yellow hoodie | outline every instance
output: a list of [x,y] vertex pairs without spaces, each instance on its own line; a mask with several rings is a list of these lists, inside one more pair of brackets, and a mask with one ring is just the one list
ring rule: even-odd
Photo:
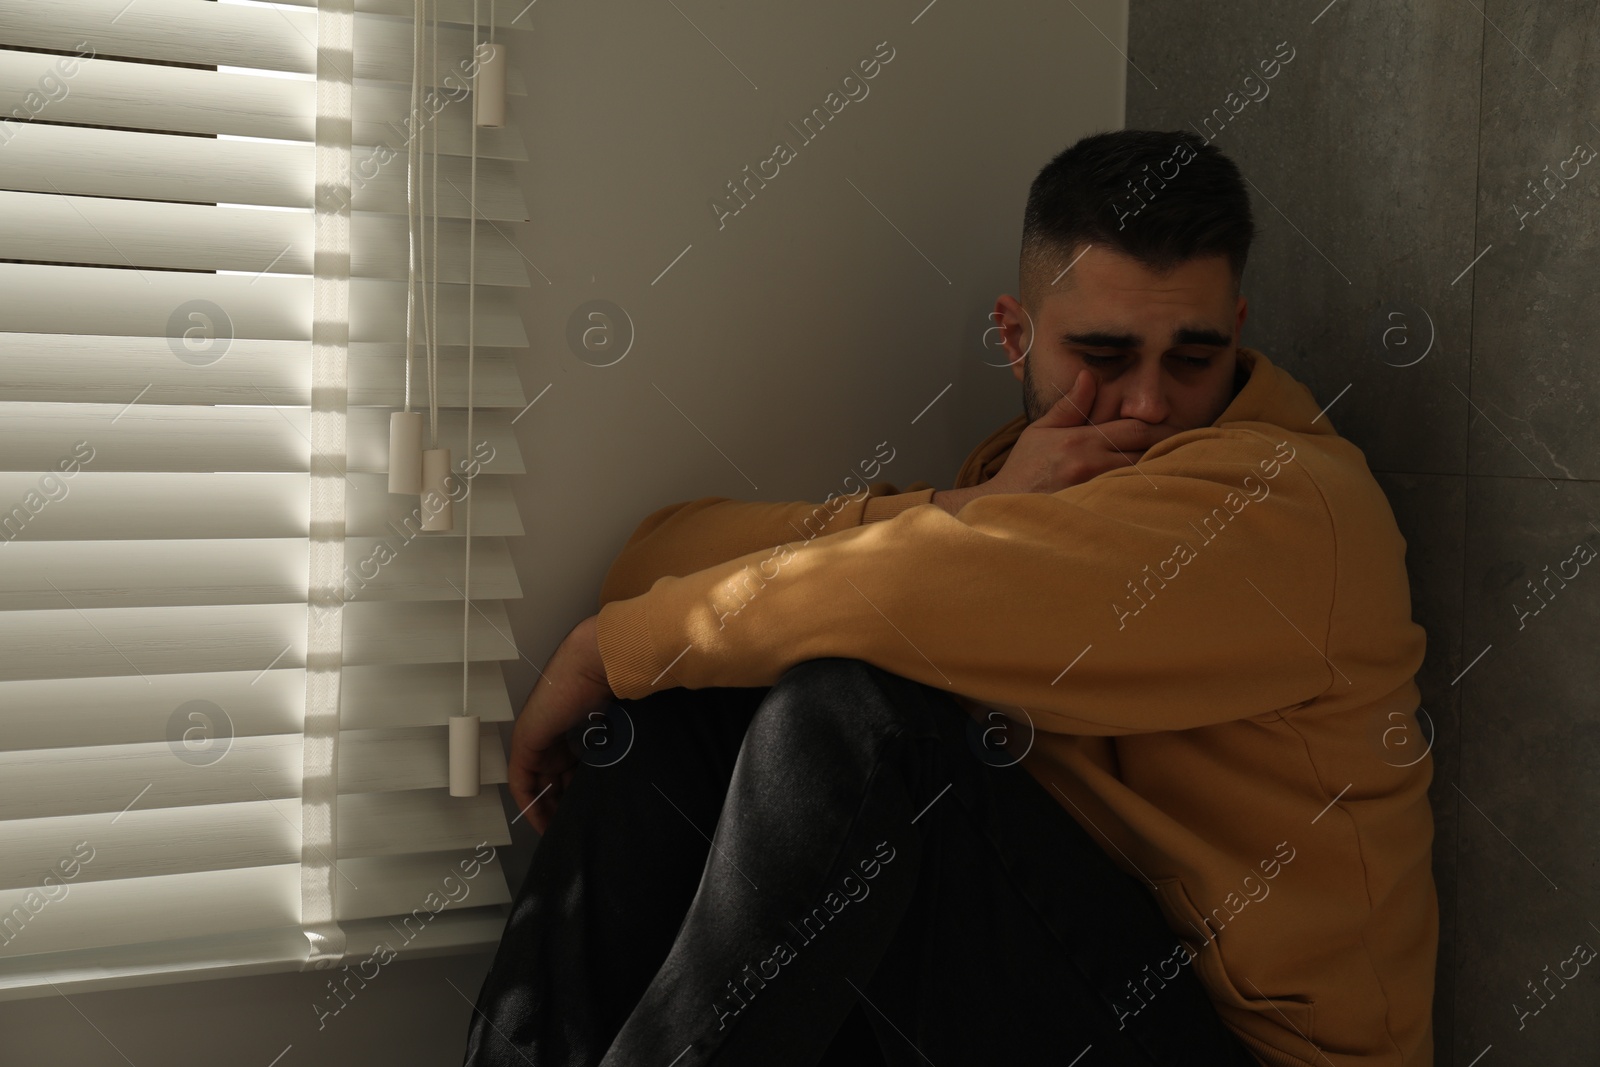
[[[1254,349],[1238,349],[1247,380],[1213,425],[1179,433],[1150,448],[1137,463],[1058,492],[980,496],[952,515],[928,502],[934,487],[919,482],[902,494],[886,481],[824,503],[753,503],[706,497],[647,516],[610,569],[602,588],[597,634],[610,686],[623,699],[670,687],[771,686],[790,665],[818,657],[852,657],[952,693],[975,715],[1003,712],[1027,750],[1021,762],[1125,871],[1147,884],[1175,935],[1173,954],[1132,967],[1118,1013],[1134,1016],[1183,965],[1195,968],[1224,1020],[1265,1065],[1432,1065],[1431,1013],[1439,915],[1431,867],[1430,754],[1414,715],[1426,632],[1412,620],[1402,537],[1359,448],[1337,435],[1307,388]],[[998,472],[1027,421],[1019,415],[986,439],[964,462],[955,487],[979,484]]]

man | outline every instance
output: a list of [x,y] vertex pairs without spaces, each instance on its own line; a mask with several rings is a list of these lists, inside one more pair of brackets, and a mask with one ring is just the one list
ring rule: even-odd
[[1411,619],[1403,540],[1359,449],[1337,435],[1307,388],[1238,339],[1248,307],[1239,290],[1253,229],[1245,186],[1231,160],[1192,134],[1121,131],[1086,137],[1051,160],[1032,184],[1023,226],[1019,297],[999,296],[995,311],[1025,410],[974,449],[950,490],[882,483],[821,505],[703,499],[659,510],[640,525],[606,576],[599,610],[560,645],[516,724],[508,778],[517,805],[545,832],[473,1019],[468,1063],[634,1064],[984,1063],[1429,1065],[1437,906],[1431,871],[1430,765],[1414,723],[1425,634]]

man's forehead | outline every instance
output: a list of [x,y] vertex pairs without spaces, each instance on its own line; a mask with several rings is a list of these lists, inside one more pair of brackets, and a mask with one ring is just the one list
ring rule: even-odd
[[[1048,294],[1039,307],[1037,326],[1044,332],[1079,334],[1103,333],[1141,335],[1154,329],[1163,335],[1159,340],[1167,340],[1181,333],[1208,332],[1231,335],[1235,306],[1231,287],[1221,290],[1190,287],[1165,290],[1097,290],[1087,287],[1067,293]],[[1197,337],[1191,340],[1171,340],[1171,343],[1210,343]]]

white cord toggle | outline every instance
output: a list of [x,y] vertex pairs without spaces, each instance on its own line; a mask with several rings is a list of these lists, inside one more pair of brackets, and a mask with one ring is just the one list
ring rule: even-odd
[[480,128],[501,128],[505,125],[506,102],[506,73],[507,65],[506,46],[499,44],[483,43],[478,46],[479,63],[474,79],[475,123]]
[[449,720],[449,791],[451,796],[460,797],[477,796],[480,790],[480,779],[479,716],[452,715]]
[[389,443],[388,493],[415,494],[421,492],[422,476],[422,442],[423,420],[422,412],[391,412]]
[[421,530],[433,532],[445,532],[453,529],[453,504],[446,483],[451,471],[451,450],[447,448],[433,448],[422,451],[421,505],[422,517]]

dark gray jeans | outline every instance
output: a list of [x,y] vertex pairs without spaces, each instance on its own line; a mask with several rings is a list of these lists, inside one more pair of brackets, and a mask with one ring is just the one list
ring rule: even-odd
[[769,688],[673,689],[614,704],[606,720],[576,733],[584,760],[537,850],[478,998],[468,1036],[466,1067],[811,1067],[815,1065],[1189,1065],[1259,1067],[1217,1015],[1191,967],[1135,1002],[1127,986],[1173,955],[1177,942],[1145,887],[1112,864],[1096,843],[1027,771],[985,746],[979,725],[947,694],[854,659],[828,658],[798,663]]

